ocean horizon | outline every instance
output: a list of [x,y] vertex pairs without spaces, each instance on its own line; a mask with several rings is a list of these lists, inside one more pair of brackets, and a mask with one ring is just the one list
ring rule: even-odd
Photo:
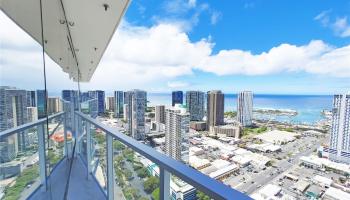
[[[314,124],[321,120],[325,119],[321,112],[324,110],[331,110],[332,108],[333,95],[301,94],[254,94],[253,105],[253,109],[288,109],[297,111],[299,113],[295,116],[274,116],[274,118],[268,118],[273,120],[290,123],[297,124],[303,123],[304,124]],[[171,106],[171,93],[161,92],[158,93],[154,92],[148,92],[147,95],[148,105],[151,106],[160,105]],[[237,101],[237,94],[231,93],[225,93],[225,112],[230,111],[236,111]],[[61,92],[56,92],[50,93],[49,91],[49,96],[61,96]],[[261,119],[267,119],[265,115],[257,116]],[[106,97],[114,94],[111,92],[106,92]],[[184,104],[186,103],[185,92],[184,93]]]

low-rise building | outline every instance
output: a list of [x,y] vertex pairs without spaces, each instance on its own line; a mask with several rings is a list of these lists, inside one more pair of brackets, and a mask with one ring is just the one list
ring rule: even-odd
[[315,169],[324,170],[324,169],[328,169],[340,174],[346,175],[350,175],[350,165],[349,165],[342,163],[338,163],[330,160],[326,158],[320,158],[316,156],[312,155],[307,157],[306,156],[302,156],[300,159],[302,165]]
[[206,122],[200,121],[191,121],[190,124],[190,128],[195,130],[198,131],[202,131],[206,130]]
[[252,144],[247,146],[247,149],[256,151],[265,152],[276,152],[281,151],[281,146],[267,143],[263,143],[265,144]]
[[304,180],[300,180],[293,185],[293,189],[294,189],[301,193],[304,193],[310,185],[310,183]]
[[202,148],[194,146],[193,146],[189,148],[189,154],[192,155],[196,155],[196,156],[204,154],[204,150]]
[[349,200],[350,198],[350,193],[345,192],[339,189],[332,187],[328,188],[325,192],[325,193],[323,197],[324,200]]
[[299,134],[298,134],[291,132],[275,130],[272,130],[255,136],[255,138],[265,142],[267,143],[276,144],[285,144],[289,142],[294,141]]
[[243,155],[238,155],[233,157],[232,156],[231,161],[232,161],[239,165],[240,167],[244,167],[248,165],[249,165],[252,160],[250,158],[242,156]]
[[218,134],[222,134],[228,136],[226,137],[230,137],[239,138],[240,136],[241,128],[240,126],[230,125],[224,125],[222,126],[211,126],[210,129],[210,133],[218,135]]
[[209,160],[207,159],[198,158],[197,156],[190,156],[189,158],[189,162],[190,166],[194,167],[195,169],[200,170],[210,166],[211,164]]
[[313,183],[314,183],[321,186],[322,187],[327,187],[327,188],[331,186],[333,182],[333,180],[322,176],[316,175],[317,176],[313,177]]

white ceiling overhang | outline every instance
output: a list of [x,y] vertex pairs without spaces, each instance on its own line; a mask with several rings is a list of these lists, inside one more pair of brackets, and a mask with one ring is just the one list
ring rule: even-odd
[[[42,4],[42,9],[40,8],[40,0],[0,0],[0,9],[19,26],[40,44],[44,41],[44,46],[46,54],[53,60],[75,81],[88,82],[91,78],[99,63],[107,47],[129,4],[130,0],[41,0]],[[42,10],[43,28],[43,34],[41,23],[41,10]],[[78,71],[81,73],[78,78]],[[70,50],[74,47],[74,51]],[[42,41],[42,34],[44,36]]]

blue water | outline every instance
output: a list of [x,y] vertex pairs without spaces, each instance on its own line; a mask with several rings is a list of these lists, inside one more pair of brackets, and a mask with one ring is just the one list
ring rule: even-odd
[[[284,116],[278,116],[273,119],[280,121],[294,123],[300,123],[313,124],[320,120],[324,119],[320,112],[325,109],[330,110],[332,107],[332,102],[333,96],[323,95],[271,95],[256,94],[254,97],[254,108],[256,108],[290,109],[298,111],[298,115],[290,117]],[[148,96],[149,105],[160,105],[158,104],[169,106],[171,105],[171,94],[159,93],[149,93]],[[237,96],[234,94],[225,94],[225,111],[236,111]],[[184,101],[185,104],[185,98]]]

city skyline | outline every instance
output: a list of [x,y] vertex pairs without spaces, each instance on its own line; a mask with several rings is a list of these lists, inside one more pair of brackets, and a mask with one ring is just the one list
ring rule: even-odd
[[[224,5],[212,2],[196,1],[182,1],[178,0],[171,3],[165,1],[157,4],[151,1],[137,1],[130,6],[125,18],[108,48],[90,84],[81,83],[82,90],[101,89],[112,91],[116,88],[123,90],[138,88],[152,92],[169,92],[173,90],[208,90],[219,89],[226,93],[232,91],[250,90],[257,94],[331,94],[348,92],[350,85],[346,80],[350,77],[349,66],[349,24],[348,20],[350,5],[348,1],[333,3],[329,2],[318,5],[313,1],[296,5],[291,2],[277,3],[265,5],[258,1],[246,1],[228,2]],[[24,89],[43,87],[42,64],[39,59],[40,46],[36,43],[5,16],[1,13],[1,24],[9,28],[0,34],[1,39],[4,43],[2,50],[5,56],[1,61],[2,85],[15,85]],[[56,91],[65,88],[78,88],[51,60],[47,59],[48,90]],[[304,13],[291,19],[290,14],[303,6]],[[16,53],[27,59],[19,61],[14,57],[6,56],[11,53]],[[17,74],[14,65],[19,67],[25,73]],[[132,44],[138,50],[128,51]],[[169,56],[158,56],[167,51]],[[246,24],[242,24],[236,19],[242,19]],[[159,37],[167,41],[155,40]],[[13,80],[23,80],[14,84]],[[227,11],[234,9],[236,14]],[[131,41],[138,41],[135,45]],[[272,15],[267,13],[274,11]],[[161,44],[167,44],[166,48]]]

